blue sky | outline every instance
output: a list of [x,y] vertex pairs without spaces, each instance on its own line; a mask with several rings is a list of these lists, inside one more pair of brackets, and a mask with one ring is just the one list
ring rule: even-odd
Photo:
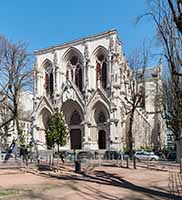
[[148,39],[152,37],[154,33],[154,30],[150,20],[145,19],[136,26],[134,22],[136,17],[146,11],[146,0],[71,0],[12,0],[14,1],[7,0],[5,1],[1,1],[0,6],[0,33],[15,41],[22,40],[29,44],[28,48],[31,51],[55,45],[72,40],[81,38],[90,35],[106,31],[114,28],[118,30],[120,38],[123,44],[123,48],[126,55],[131,54],[135,48],[141,47],[142,39]]

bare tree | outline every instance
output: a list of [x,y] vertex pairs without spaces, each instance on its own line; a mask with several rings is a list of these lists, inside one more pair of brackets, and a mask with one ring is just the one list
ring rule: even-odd
[[137,54],[133,54],[129,59],[129,67],[130,69],[128,73],[128,79],[126,79],[125,83],[125,87],[126,93],[125,100],[127,105],[127,110],[126,114],[128,115],[128,120],[129,120],[127,132],[127,141],[126,141],[129,152],[129,155],[131,159],[133,155],[133,129],[134,115],[137,108],[138,107],[144,107],[144,74],[148,55],[147,51],[144,51],[142,56]]
[[[167,127],[174,133],[175,139],[175,140],[179,140],[180,139],[180,135],[179,130],[181,129],[182,117],[182,93],[176,91],[176,86],[175,82],[170,79],[166,80],[165,80],[163,86],[164,90],[163,94],[164,94],[163,98],[163,102],[165,114],[164,116],[166,120],[167,124]],[[182,81],[181,79],[181,84],[178,86],[181,87],[181,92],[182,90]]]
[[169,7],[171,11],[173,18],[173,20],[177,27],[178,31],[182,34],[182,0],[178,0],[174,1],[175,0],[171,1],[173,0],[168,0]]
[[[8,123],[7,123],[2,127],[0,129],[0,136],[1,140],[0,142],[3,147],[6,148],[8,144],[8,137],[11,133],[11,131],[13,131],[12,123],[10,122]],[[3,97],[5,95],[1,94],[2,100],[4,100],[0,102],[0,118],[2,122],[7,122],[10,117],[9,114],[11,114],[7,112],[6,100],[8,100]]]
[[149,11],[143,15],[142,15],[137,18],[137,23],[142,18],[145,16],[150,16],[154,22],[154,23],[156,27],[156,32],[157,46],[162,48],[163,50],[161,53],[166,61],[170,71],[171,75],[173,75],[182,76],[182,73],[180,72],[182,64],[182,42],[181,44],[182,35],[178,28],[177,29],[176,23],[173,18],[173,16],[170,8],[168,2],[171,2],[167,0],[151,0],[149,5]]
[[32,87],[32,57],[27,51],[26,45],[22,42],[15,43],[11,42],[7,39],[1,35],[0,40],[0,90],[2,95],[0,100],[6,108],[6,110],[8,113],[8,117],[4,120],[0,122],[0,129],[3,127],[7,126],[10,122],[14,122],[16,126],[17,132],[19,134],[21,133],[21,129],[19,123],[19,104],[20,92],[26,89],[31,89]]
[[[166,60],[166,66],[169,66],[165,70],[169,72],[167,80],[164,85],[165,90],[164,93],[164,102],[165,116],[167,123],[168,128],[172,131],[175,136],[176,142],[178,143],[181,137],[182,123],[181,121],[182,117],[182,90],[181,86],[182,70],[182,14],[182,0],[150,0],[149,12],[146,13],[138,18],[139,19],[144,16],[150,16],[154,22],[156,29],[156,34],[159,47],[162,47],[162,54],[164,58],[164,63]],[[177,144],[177,149],[180,147]],[[178,160],[179,156],[177,154]]]

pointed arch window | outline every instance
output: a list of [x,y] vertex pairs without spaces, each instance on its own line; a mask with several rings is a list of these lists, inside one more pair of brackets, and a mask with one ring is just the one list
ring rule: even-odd
[[46,95],[50,95],[52,98],[54,87],[54,81],[53,74],[52,65],[50,63],[46,63],[45,68],[44,66],[45,70],[45,79],[44,86],[46,91]]
[[79,89],[81,92],[82,90],[82,70],[80,65],[77,65],[75,72],[75,83]]
[[49,83],[50,93],[51,97],[53,94],[53,72],[51,72],[50,75],[50,79]]
[[48,93],[49,81],[49,76],[47,72],[45,74],[45,88]]
[[71,80],[70,79],[73,81],[73,79],[76,85],[80,91],[81,93],[83,89],[83,76],[81,60],[76,56],[72,56],[68,63],[69,63],[68,66],[68,67],[67,71],[69,71],[67,75],[67,79]]
[[71,69],[71,79],[73,82],[73,69]]
[[101,67],[100,63],[97,63],[96,68],[96,74],[97,80],[100,79],[101,71]]
[[97,57],[96,68],[96,74],[97,80],[101,80],[102,87],[105,89],[107,88],[107,62],[106,57],[102,54]]
[[104,61],[102,65],[102,72],[101,76],[102,86],[105,90],[107,86],[107,65],[105,61]]
[[66,73],[66,80],[69,80],[69,70],[67,70]]

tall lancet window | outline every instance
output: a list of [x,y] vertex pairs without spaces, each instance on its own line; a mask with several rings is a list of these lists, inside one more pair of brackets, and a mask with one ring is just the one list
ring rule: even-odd
[[53,73],[52,64],[49,62],[47,62],[44,67],[45,71],[45,77],[44,86],[46,91],[46,95],[50,95],[52,97],[54,89],[54,82]]
[[102,72],[101,76],[102,86],[105,90],[107,86],[107,66],[105,60],[102,64]]
[[81,52],[77,49],[73,47],[71,47],[65,52],[65,56],[63,58],[64,62],[66,66],[66,79],[72,82],[73,86],[75,85],[78,90],[82,93],[83,92],[84,84],[83,80],[84,74],[84,67],[83,69],[84,58]]
[[96,75],[98,81],[98,78],[101,82],[103,88],[106,89],[107,87],[107,64],[106,55],[105,57],[102,53],[101,55],[97,57],[96,66],[96,72],[97,74]]
[[70,79],[69,74],[69,70],[67,68],[66,75],[66,80],[69,80]]
[[50,94],[51,97],[53,94],[53,72],[51,72],[50,75],[49,80],[50,78],[49,82]]
[[75,75],[75,83],[79,89],[81,92],[82,90],[82,80],[83,82],[82,77],[82,70],[80,65],[79,64],[76,66]]
[[74,82],[80,91],[82,92],[83,86],[83,76],[81,60],[76,56],[72,56],[69,62],[69,64],[67,68],[66,77],[69,80],[74,81]]

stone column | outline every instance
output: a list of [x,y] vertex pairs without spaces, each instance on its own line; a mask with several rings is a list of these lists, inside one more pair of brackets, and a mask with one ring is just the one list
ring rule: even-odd
[[101,73],[102,65],[100,63],[96,63],[96,86],[97,88],[101,88],[101,79],[100,81],[101,77]]
[[90,63],[89,50],[88,45],[89,44],[85,43],[84,54],[84,82],[85,86],[84,84],[85,92],[85,100],[87,101],[88,96],[89,82],[88,74],[89,72],[89,66],[90,68],[89,63]]
[[112,62],[111,64],[112,60],[112,55],[110,51],[108,57],[108,62],[107,73],[108,77],[107,75],[107,88],[109,89],[111,86],[111,68]]
[[33,77],[33,92],[34,98],[37,94],[37,72],[38,71],[34,70]]
[[98,131],[96,126],[94,125],[93,125],[89,128],[90,130],[90,139],[92,140],[89,141],[90,145],[90,148],[96,150],[98,150]]
[[37,91],[36,96],[38,97],[43,96],[43,92],[45,88],[44,87],[44,83],[42,86],[41,82],[42,84],[42,76],[40,72],[38,72],[37,75]]
[[88,126],[88,122],[89,124],[88,119],[88,111],[86,106],[85,108],[84,115],[84,119],[83,124],[82,122],[84,132],[83,141],[83,149],[89,149],[90,147],[89,139],[90,137],[90,130]]
[[57,84],[58,78],[57,80],[58,76],[57,78],[58,70],[57,58],[57,54],[58,53],[54,52],[53,65],[53,73],[54,87],[54,94],[58,93],[57,92]]

